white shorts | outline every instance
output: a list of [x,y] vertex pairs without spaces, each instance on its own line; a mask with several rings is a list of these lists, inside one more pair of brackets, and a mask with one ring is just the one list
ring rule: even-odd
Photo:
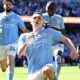
[[[43,68],[38,71],[32,74],[29,74],[28,76],[28,80],[45,80],[45,78],[43,74]],[[53,68],[54,72],[56,72],[55,67],[55,63],[53,64],[47,64],[43,67],[47,68],[45,67],[48,66],[48,65]]]
[[0,46],[0,60],[3,60],[7,58],[7,55],[11,55],[15,57],[15,56],[17,52],[17,44],[16,43],[12,43],[14,44],[10,44],[5,46]]
[[64,44],[58,44],[54,46],[52,46],[52,52],[53,50],[52,56],[56,56],[59,50],[61,50],[63,54],[64,50]]
[[8,50],[5,46],[0,46],[0,61],[6,59],[7,58],[7,54]]

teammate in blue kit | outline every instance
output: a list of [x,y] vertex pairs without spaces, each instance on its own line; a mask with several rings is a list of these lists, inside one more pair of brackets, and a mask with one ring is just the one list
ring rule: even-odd
[[[66,35],[65,27],[63,21],[62,17],[54,12],[56,11],[55,8],[56,10],[56,6],[54,2],[50,1],[49,1],[46,6],[46,12],[44,13],[43,14],[45,22],[46,25],[44,26],[48,26],[56,30],[61,32],[62,34]],[[58,76],[61,68],[61,55],[64,51],[64,44],[63,44],[59,42],[57,45],[53,46],[52,45],[53,55],[51,56],[54,56],[57,69],[57,70]]]
[[19,37],[18,34],[19,33],[18,28],[19,28],[24,32],[28,31],[27,30],[25,26],[23,21],[21,20],[20,16],[16,14],[13,12],[12,11],[13,6],[12,1],[13,0],[4,0],[3,2],[4,12],[0,13],[0,62],[1,68],[3,72],[6,70],[7,62],[7,56],[8,54],[9,62],[9,67],[10,65],[9,70],[9,80],[13,80],[14,70],[14,61],[16,53],[18,38]]
[[33,14],[31,21],[32,26],[33,30],[32,32],[28,33],[23,33],[20,37],[18,43],[18,55],[20,56],[23,54],[21,53],[26,53],[28,62],[28,80],[55,80],[55,79],[57,80],[57,78],[54,78],[58,75],[56,73],[55,62],[53,60],[52,54],[52,50],[51,50],[53,42],[55,45],[55,41],[58,42],[60,41],[66,44],[71,50],[70,56],[72,59],[76,59],[78,56],[77,51],[70,39],[64,36],[59,32],[53,29],[49,28],[45,29],[46,28],[43,28],[44,23],[44,19],[42,15],[43,14],[41,14],[37,12]]

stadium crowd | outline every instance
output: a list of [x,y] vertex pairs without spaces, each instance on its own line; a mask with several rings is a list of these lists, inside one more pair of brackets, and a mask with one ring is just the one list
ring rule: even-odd
[[[52,1],[50,0],[13,0],[13,2],[14,6],[13,11],[21,15],[31,15],[36,11],[43,12],[41,13],[45,12],[45,5],[48,1]],[[57,6],[56,10],[56,14],[57,13],[63,16],[80,16],[80,0],[51,0],[56,2],[56,8]],[[3,3],[3,0],[0,0],[0,12],[4,11],[3,10],[3,5],[2,7]]]

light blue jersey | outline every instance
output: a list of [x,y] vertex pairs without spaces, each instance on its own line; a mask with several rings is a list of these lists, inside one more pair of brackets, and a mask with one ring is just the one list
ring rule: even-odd
[[[54,41],[59,42],[63,37],[62,33],[61,35],[60,32],[54,30],[50,28],[46,28],[48,29],[43,29],[36,34],[37,37],[35,39],[31,39],[30,44],[27,49],[26,54],[27,52],[28,66],[29,73],[33,73],[39,70],[45,65],[49,63],[53,63],[53,60],[51,52],[52,53],[51,47],[52,49],[52,43],[56,42]],[[20,36],[18,44],[24,44],[26,40],[26,38],[29,33],[25,33]]]
[[5,12],[4,12],[0,14],[0,45],[5,45],[15,43],[18,41],[18,28],[23,28],[24,26],[24,24],[20,17],[16,14],[12,12],[11,14],[7,15],[6,16]]
[[49,17],[48,13],[43,13],[43,15],[45,22],[49,23],[50,24],[55,27],[57,27],[61,29],[65,29],[65,28],[62,17],[60,15],[56,14],[52,15],[54,16]]

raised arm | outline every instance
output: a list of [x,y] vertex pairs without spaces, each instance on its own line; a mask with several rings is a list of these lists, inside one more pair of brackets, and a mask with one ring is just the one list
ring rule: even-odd
[[28,46],[29,46],[31,39],[33,36],[32,34],[28,35],[24,37],[23,38],[23,34],[22,34],[19,39],[18,44],[18,55],[21,56],[24,52],[25,54]]
[[20,56],[24,53],[26,53],[27,45],[27,43],[22,44],[24,45],[19,45],[18,48],[18,55]]

